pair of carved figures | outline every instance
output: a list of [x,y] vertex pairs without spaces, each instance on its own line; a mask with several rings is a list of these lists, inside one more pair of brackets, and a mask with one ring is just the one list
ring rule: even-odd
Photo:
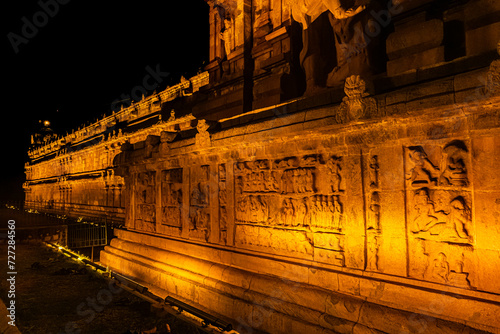
[[[409,154],[410,159],[414,166],[411,170],[408,178],[413,186],[436,184],[447,186],[468,186],[467,172],[463,155],[466,151],[466,148],[462,148],[463,145],[448,145],[443,151],[442,165],[438,168],[431,163],[423,149],[419,147],[412,148]],[[434,175],[440,175],[438,177]]]
[[444,147],[441,154],[441,162],[439,167],[434,166],[422,147],[410,147],[409,158],[413,166],[406,175],[410,185],[416,189],[413,196],[415,217],[413,221],[412,232],[422,237],[450,241],[467,242],[470,237],[468,226],[471,219],[471,215],[465,198],[467,193],[462,190],[469,185],[466,164],[468,151],[464,142],[454,141]]
[[414,218],[412,232],[418,234],[425,232],[445,240],[462,239],[467,240],[469,237],[469,233],[467,230],[467,226],[470,219],[470,213],[464,199],[460,196],[451,200],[448,206],[445,205],[441,210],[436,210],[435,205],[430,199],[428,190],[422,189],[417,191],[414,197],[416,217]]
[[378,4],[376,0],[361,0],[360,2],[352,0],[345,1],[345,9],[342,5],[340,0],[287,0],[290,7],[293,19],[301,24],[303,29],[303,48],[299,58],[306,77],[307,91],[312,91],[318,87],[327,86],[331,87],[341,85],[346,78],[351,75],[368,75],[372,73],[381,71],[383,64],[374,57],[381,47],[380,38],[381,28],[372,16],[372,11],[378,9]]

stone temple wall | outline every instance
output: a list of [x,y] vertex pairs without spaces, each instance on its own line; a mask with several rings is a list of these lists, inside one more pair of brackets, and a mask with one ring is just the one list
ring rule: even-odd
[[[500,328],[500,232],[499,228],[500,180],[498,173],[500,146],[500,98],[493,87],[483,84],[494,73],[486,68],[373,96],[367,96],[364,81],[355,75],[346,80],[346,95],[342,102],[321,107],[310,107],[314,99],[301,99],[282,106],[243,115],[211,126],[202,120],[198,120],[196,136],[177,141],[163,133],[160,138],[149,137],[142,146],[126,147],[114,161],[126,184],[126,231],[121,231],[101,255],[102,262],[109,267],[146,283],[161,296],[170,295],[231,320],[241,332],[260,331],[274,333],[455,333],[499,332]],[[467,98],[475,94],[475,103]]]
[[72,205],[54,209],[60,213],[98,204],[90,212],[108,212],[107,202],[121,205],[114,215],[124,220],[126,229],[116,231],[116,236],[101,254],[103,265],[140,281],[161,297],[170,295],[230,321],[240,333],[500,333],[500,175],[500,61],[496,52],[500,35],[500,2],[493,0],[448,1],[430,0],[366,0],[366,7],[355,7],[352,1],[340,1],[234,0],[213,0],[209,3],[210,41],[209,60],[204,73],[150,97],[78,132],[31,151],[25,188],[28,200],[58,199]]

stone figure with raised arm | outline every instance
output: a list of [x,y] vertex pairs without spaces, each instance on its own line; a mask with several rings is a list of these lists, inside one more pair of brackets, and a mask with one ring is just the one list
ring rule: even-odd
[[[342,85],[347,77],[351,75],[358,75],[369,76],[380,72],[384,69],[383,58],[379,55],[385,48],[377,34],[371,34],[369,39],[365,33],[366,29],[373,30],[377,24],[370,13],[377,9],[381,6],[379,1],[369,0],[353,0],[349,3],[357,2],[349,8],[342,6],[341,0],[287,0],[294,20],[300,23],[303,29],[302,34],[303,49],[300,54],[300,64],[305,73],[306,85],[306,93],[312,93],[320,87],[337,87]],[[325,11],[329,15],[322,15]]]
[[359,13],[365,9],[365,5],[351,8],[346,10],[341,6],[340,0],[287,0],[292,12],[293,19],[302,24],[304,30],[308,29],[310,24],[323,13],[329,10],[336,19],[346,19]]
[[[340,68],[345,65],[345,56],[341,54],[345,43],[344,36],[339,36],[339,28],[336,26],[340,26],[333,21],[344,21],[356,15],[365,10],[365,5],[344,9],[339,0],[287,0],[290,7],[293,19],[301,24],[303,29],[302,37],[303,47],[300,56],[300,63],[305,73],[306,79],[307,91],[311,91],[327,84],[324,74],[330,63],[335,63],[334,74],[338,73]],[[332,29],[335,41],[333,46],[325,44],[325,39],[332,35]],[[324,17],[320,20],[316,20],[325,12],[331,13],[329,23]],[[350,22],[340,24],[341,27],[348,26]],[[316,21],[314,28],[310,26]]]

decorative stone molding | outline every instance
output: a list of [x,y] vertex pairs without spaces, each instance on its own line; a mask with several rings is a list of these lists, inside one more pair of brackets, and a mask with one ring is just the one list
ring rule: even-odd
[[346,79],[344,89],[347,96],[343,98],[343,102],[341,103],[339,112],[337,115],[337,121],[341,123],[362,118],[369,115],[376,114],[377,110],[377,103],[374,98],[368,97],[369,93],[367,91],[365,81],[358,75],[352,75]]

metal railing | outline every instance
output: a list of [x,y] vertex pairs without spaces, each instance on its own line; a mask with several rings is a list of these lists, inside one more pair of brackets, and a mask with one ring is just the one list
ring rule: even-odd
[[[32,207],[28,206],[23,210],[20,202],[9,201],[0,203],[0,216],[8,220],[11,219],[17,221],[16,228],[19,232],[20,240],[33,241],[37,240],[54,243],[72,249],[91,249],[91,255],[92,261],[94,256],[94,247],[102,247],[108,245],[113,235],[113,229],[116,227],[121,227],[121,222],[117,221],[109,220],[105,217],[70,217],[63,215],[59,212],[55,213],[45,210],[36,210]],[[0,234],[2,234],[4,229],[0,228]]]
[[68,248],[72,249],[85,248],[97,246],[104,246],[108,244],[108,227],[106,222],[102,223],[84,222],[76,222],[68,224]]

